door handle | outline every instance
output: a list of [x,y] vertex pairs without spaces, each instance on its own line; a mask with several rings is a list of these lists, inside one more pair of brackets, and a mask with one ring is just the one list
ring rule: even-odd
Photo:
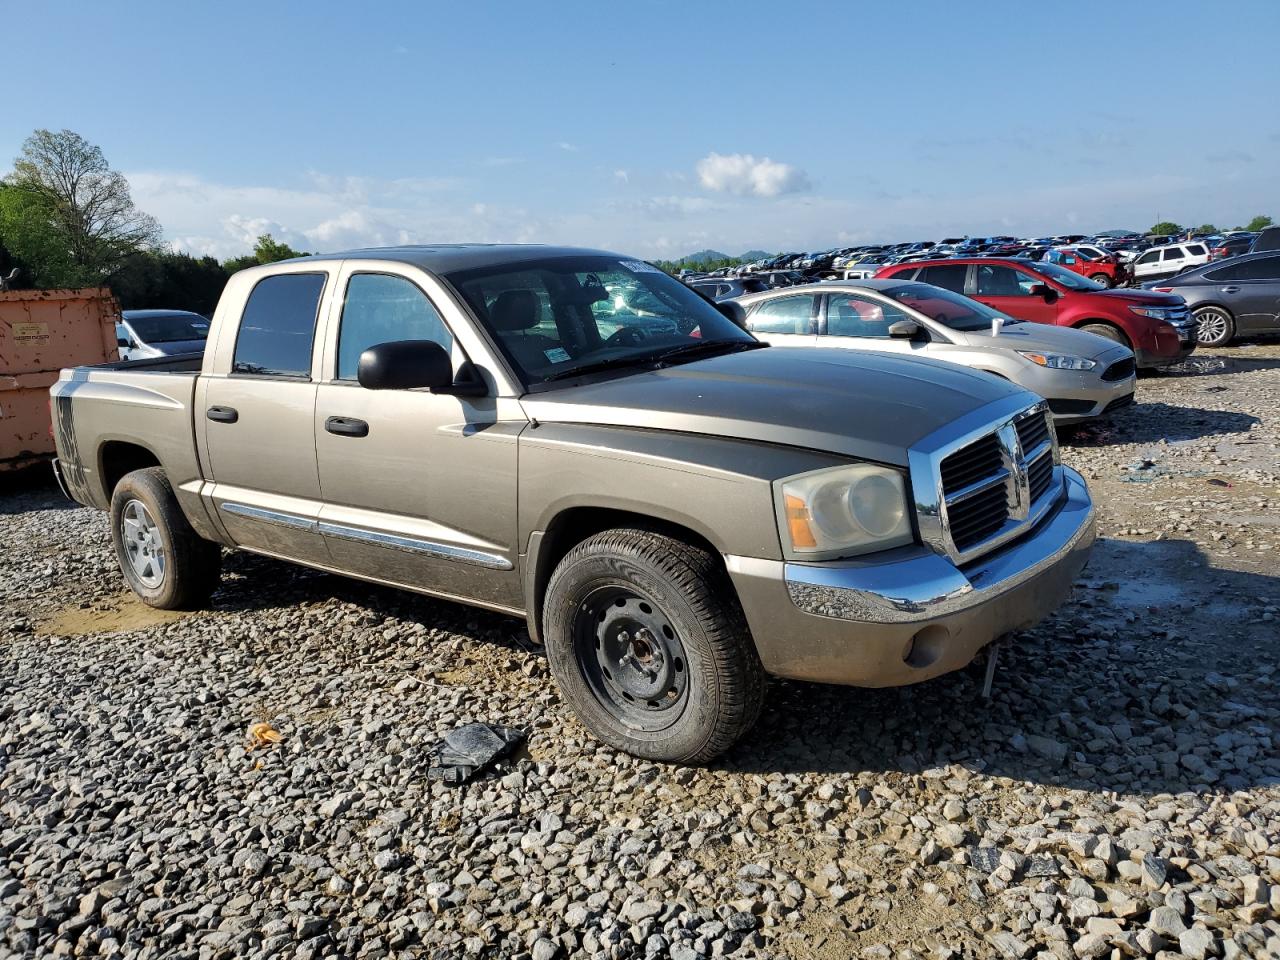
[[238,422],[238,412],[235,408],[223,406],[212,406],[207,409],[206,414],[208,419],[216,422],[233,423]]
[[1239,292],[1239,286],[1229,285],[1231,286],[1225,286],[1221,288],[1221,292],[1227,294],[1233,294]]
[[328,417],[324,425],[327,431],[336,435],[356,437],[366,437],[369,432],[369,426],[367,422],[352,417]]

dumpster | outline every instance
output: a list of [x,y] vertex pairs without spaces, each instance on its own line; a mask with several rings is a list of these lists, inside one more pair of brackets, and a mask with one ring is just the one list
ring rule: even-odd
[[57,380],[61,367],[116,361],[119,356],[115,326],[120,314],[119,306],[109,289],[102,288],[0,291],[0,471],[11,470],[52,456],[54,449],[50,420],[49,387]]

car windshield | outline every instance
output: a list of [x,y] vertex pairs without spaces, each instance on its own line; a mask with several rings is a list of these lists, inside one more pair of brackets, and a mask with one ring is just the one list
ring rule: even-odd
[[990,328],[993,319],[1003,319],[1006,325],[1020,322],[977,301],[943,288],[924,283],[911,282],[881,290],[885,295],[954,330],[965,332],[973,332]]
[[656,267],[641,261],[585,255],[545,258],[461,271],[444,275],[492,335],[525,384],[533,386],[607,368],[650,367],[674,361],[678,353],[692,357],[762,345],[705,299]]
[[1069,289],[1079,291],[1095,291],[1107,289],[1102,285],[1057,265],[1041,261],[1036,264],[1034,268],[1040,274],[1053,280],[1060,285]]
[[133,316],[126,318],[130,327],[141,341],[148,344],[188,341],[204,341],[208,336],[209,322],[204,318],[196,314],[176,313],[174,314],[139,317]]

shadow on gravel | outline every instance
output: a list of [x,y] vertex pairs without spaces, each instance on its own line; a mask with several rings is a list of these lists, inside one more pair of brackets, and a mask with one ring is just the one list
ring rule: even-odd
[[[1002,651],[990,701],[980,699],[985,660],[982,655],[965,670],[912,687],[870,690],[776,681],[759,724],[720,764],[722,769],[754,773],[919,773],[952,765],[1010,780],[1141,795],[1186,791],[1222,792],[1280,783],[1280,765],[1270,745],[1280,712],[1275,684],[1274,622],[1249,624],[1246,611],[1263,603],[1280,604],[1280,577],[1210,568],[1195,544],[1184,541],[1139,544],[1101,540],[1098,551],[1105,562],[1091,565],[1073,600],[1056,617],[1018,637]],[[1151,569],[1135,586],[1134,570]]]
[[1150,444],[1165,440],[1172,442],[1192,440],[1235,433],[1247,433],[1253,425],[1260,422],[1258,418],[1248,414],[1175,405],[1158,402],[1146,402],[1130,408],[1104,422],[1063,429],[1061,439],[1064,446],[1097,447],[1118,443]]
[[1181,377],[1241,373],[1280,369],[1280,358],[1228,356],[1216,356],[1211,353],[1200,355],[1193,355],[1185,360],[1161,369],[1156,375]]
[[0,515],[9,515],[41,510],[67,510],[80,509],[79,505],[63,496],[54,479],[51,468],[46,462],[10,472],[0,472]]

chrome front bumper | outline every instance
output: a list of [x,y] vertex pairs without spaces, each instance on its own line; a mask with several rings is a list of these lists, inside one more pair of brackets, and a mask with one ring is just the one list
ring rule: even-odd
[[1065,495],[1034,529],[1005,547],[961,567],[925,547],[907,547],[872,558],[820,564],[805,564],[731,557],[726,559],[765,668],[774,675],[864,686],[889,686],[913,683],[963,667],[988,643],[1007,632],[1032,626],[1065,600],[1095,541],[1094,507],[1083,479],[1072,469],[1062,468]]

